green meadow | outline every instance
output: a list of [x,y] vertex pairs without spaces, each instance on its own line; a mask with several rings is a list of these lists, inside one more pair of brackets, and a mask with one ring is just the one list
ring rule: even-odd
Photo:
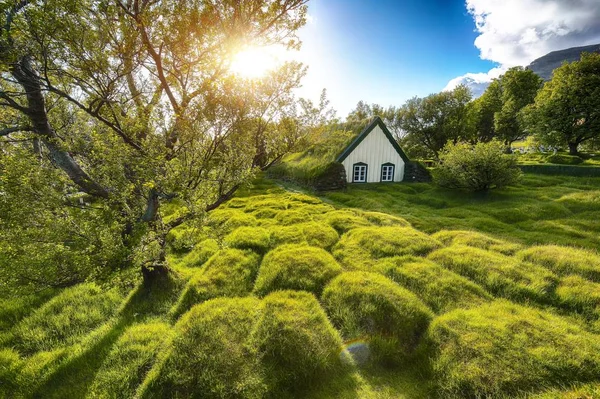
[[[103,283],[86,283],[59,290],[45,291],[27,297],[0,299],[0,397],[9,398],[415,398],[600,398],[600,252],[600,178],[525,175],[519,185],[483,195],[446,191],[427,183],[352,185],[346,190],[318,195],[262,178],[207,216],[203,223],[182,225],[169,234],[171,278],[159,286],[145,288],[137,274],[126,272]],[[178,211],[175,204],[166,208],[165,219]]]

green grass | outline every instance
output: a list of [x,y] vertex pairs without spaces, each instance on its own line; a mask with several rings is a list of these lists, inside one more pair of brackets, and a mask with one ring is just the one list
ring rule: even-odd
[[334,279],[325,289],[321,299],[334,325],[339,328],[346,341],[364,341],[370,352],[367,359],[361,359],[361,362],[389,365],[401,363],[414,351],[433,314],[415,295],[382,275],[368,272],[346,272]]
[[283,245],[268,253],[263,259],[253,291],[262,297],[271,291],[291,289],[308,291],[319,295],[326,283],[342,271],[342,269],[332,256],[326,251],[320,248],[301,245]]
[[[0,397],[14,398],[157,397],[346,398],[350,399],[475,397],[488,394],[492,397],[595,397],[600,383],[598,360],[600,340],[600,282],[597,277],[600,242],[600,178],[526,175],[518,186],[480,195],[441,190],[430,184],[352,185],[345,191],[326,193],[321,199],[288,183],[283,187],[261,178],[201,220],[190,221],[170,234],[168,260],[174,270],[170,279],[156,286],[143,286],[133,270],[111,277],[100,287],[89,283],[17,298],[0,297]],[[166,220],[187,211],[175,201],[162,211]]]
[[418,297],[437,313],[444,313],[459,308],[467,308],[480,305],[492,300],[492,296],[479,285],[428,260],[411,256],[387,259],[381,262],[380,267],[388,277],[415,293]]
[[477,248],[456,245],[451,247],[441,249],[430,254],[429,259],[452,271],[472,280],[480,284],[493,294],[509,298],[518,301],[522,301],[532,299],[541,302],[551,302],[558,279],[552,272],[542,267],[526,262],[522,262],[515,258]]
[[535,246],[522,251],[517,255],[523,260],[544,266],[557,273],[562,275],[571,274],[577,274],[600,283],[600,256],[596,252],[583,250],[570,247],[550,246]]
[[405,255],[424,255],[441,246],[440,242],[425,234],[410,227],[363,227],[354,229],[343,235],[332,251],[333,254],[344,267],[353,270],[367,270],[373,267],[377,259]]
[[455,310],[435,319],[428,332],[428,337],[434,359],[433,367],[441,396],[451,398],[498,396],[513,396],[521,392],[538,391],[552,385],[589,381],[595,379],[600,371],[600,340],[577,325],[551,313],[502,301],[467,310]]

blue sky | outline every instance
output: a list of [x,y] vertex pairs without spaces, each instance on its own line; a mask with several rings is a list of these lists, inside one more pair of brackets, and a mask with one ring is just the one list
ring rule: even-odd
[[[489,80],[507,67],[527,64],[537,57],[558,49],[600,42],[600,5],[599,0],[468,0],[310,0],[309,5],[309,22],[300,33],[303,44],[300,59],[310,67],[300,95],[315,99],[322,88],[326,88],[330,99],[339,116],[345,116],[359,100],[384,105],[402,105],[409,97],[426,95],[443,90],[451,80],[468,74],[482,80]],[[586,28],[583,35],[580,30],[582,25]]]

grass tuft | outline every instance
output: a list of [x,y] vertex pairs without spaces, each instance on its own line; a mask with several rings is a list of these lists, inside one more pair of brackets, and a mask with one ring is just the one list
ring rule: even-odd
[[563,275],[572,274],[577,274],[585,277],[600,283],[600,255],[594,252],[576,248],[550,245],[548,246],[541,246],[531,247],[518,253],[518,256],[522,259],[548,268],[556,273]]
[[245,249],[253,250],[261,254],[266,252],[270,245],[270,234],[268,230],[260,227],[239,227],[225,237],[224,242],[225,245],[232,248]]
[[455,245],[464,245],[487,250],[495,251],[507,255],[512,255],[522,247],[518,244],[512,243],[494,238],[478,232],[472,231],[460,231],[442,230],[432,235],[432,237],[440,241],[446,246]]
[[436,318],[428,331],[428,337],[434,349],[434,371],[441,396],[450,398],[515,396],[519,393],[539,390],[549,386],[596,379],[600,372],[600,340],[580,327],[560,317],[547,312],[510,303],[504,300],[467,310],[456,310]]
[[480,305],[493,299],[481,286],[426,259],[414,257],[398,257],[383,260],[380,265],[385,274],[394,281],[412,291],[437,313],[444,313],[457,308],[467,308]]
[[417,345],[433,314],[414,294],[385,277],[378,274],[366,272],[348,272],[342,274],[333,280],[325,289],[321,299],[334,325],[339,328],[345,340],[366,339],[371,353],[371,361],[375,363],[394,364],[403,361],[413,350]]
[[187,254],[182,260],[182,265],[189,267],[199,267],[205,264],[207,260],[220,250],[218,242],[214,239],[207,239],[195,245],[190,253]]
[[309,291],[319,295],[326,283],[343,270],[329,253],[320,248],[301,245],[285,245],[277,248],[267,254],[262,261],[254,289],[257,294],[261,296],[273,291],[289,289]]

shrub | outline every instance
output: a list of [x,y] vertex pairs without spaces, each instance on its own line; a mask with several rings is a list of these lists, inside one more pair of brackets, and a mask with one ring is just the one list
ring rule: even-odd
[[205,264],[207,260],[217,252],[219,251],[219,245],[217,241],[213,239],[207,239],[193,246],[192,251],[185,256],[182,261],[183,264],[188,267],[199,267]]
[[347,368],[341,361],[342,342],[337,332],[330,323],[325,313],[314,296],[306,292],[280,291],[271,294],[264,298],[259,320],[251,335],[253,347],[257,348],[261,362],[268,372],[267,376],[273,397],[281,397],[283,392],[292,393],[297,396],[299,391],[304,390],[345,372]]
[[248,294],[252,289],[259,264],[260,259],[258,255],[250,251],[244,251],[237,249],[225,249],[218,252],[207,262],[202,271],[191,279],[182,294],[176,307],[175,316],[179,315],[186,311],[194,304],[217,297],[223,296],[227,297],[244,296]]
[[63,346],[74,344],[79,339],[101,325],[115,314],[123,297],[116,290],[104,291],[95,284],[86,283],[65,290],[24,319],[16,326],[14,331],[15,347],[24,354],[30,354],[40,351],[48,351]]
[[363,227],[371,224],[365,219],[357,215],[356,213],[349,210],[338,210],[332,212],[326,213],[323,217],[323,222],[328,224],[341,234],[350,230],[359,227]]
[[415,348],[421,336],[425,331],[432,316],[431,311],[411,292],[401,287],[382,275],[366,272],[348,272],[342,274],[333,280],[325,289],[321,299],[334,325],[340,329],[345,340],[351,340],[361,338],[367,338],[369,345],[373,362],[394,363],[400,361]]
[[448,246],[457,244],[469,246],[487,250],[490,250],[502,253],[506,255],[513,255],[516,251],[520,249],[520,245],[497,239],[491,237],[481,233],[473,231],[456,231],[442,230],[432,235],[432,237],[442,242],[443,244]]
[[343,236],[333,249],[333,255],[345,266],[352,269],[364,269],[372,267],[377,259],[388,257],[407,255],[424,255],[441,246],[439,242],[427,235],[409,227],[365,227],[352,230]]
[[518,180],[521,174],[516,157],[504,154],[504,145],[498,141],[493,141],[486,143],[482,142],[472,145],[466,143],[452,144],[447,144],[440,156],[440,164],[434,172],[435,181],[442,187],[456,189],[466,189],[474,191],[483,191],[515,184]]
[[170,336],[170,329],[168,325],[163,323],[137,324],[127,329],[114,345],[98,371],[90,388],[91,396],[97,398],[135,397],[136,388],[143,382],[145,376],[154,363],[162,342]]
[[310,222],[289,226],[272,226],[270,229],[271,233],[272,245],[277,246],[283,244],[307,244],[311,246],[319,247],[327,249],[331,248],[339,239],[339,235],[333,228],[326,224],[314,222]]
[[259,253],[263,253],[266,252],[270,245],[270,234],[266,229],[259,227],[239,227],[225,237],[224,242],[226,246],[241,249],[248,249],[253,250]]
[[289,289],[309,291],[319,295],[326,283],[341,272],[341,268],[330,254],[321,248],[311,247],[303,245],[285,245],[277,248],[267,254],[264,258],[260,268],[254,289],[257,294],[263,295],[275,290]]
[[546,157],[545,159],[547,163],[565,165],[577,165],[583,163],[584,160],[579,156],[563,154],[554,154]]
[[580,277],[571,275],[561,279],[560,283],[556,290],[556,294],[560,301],[566,305],[589,314],[596,314],[600,317],[600,284],[591,282]]
[[452,246],[434,252],[428,257],[435,262],[482,285],[492,293],[518,300],[533,299],[545,302],[551,299],[558,281],[557,277],[549,271],[539,266],[519,261],[515,258],[484,250],[465,246]]
[[547,386],[588,380],[596,377],[600,371],[600,340],[577,325],[551,313],[502,301],[497,301],[474,309],[452,311],[435,319],[427,334],[432,346],[434,359],[433,369],[442,397],[498,397],[504,395],[514,397],[520,391],[538,390]]
[[389,278],[412,291],[437,313],[443,313],[458,308],[466,308],[480,305],[491,300],[491,296],[478,285],[459,275],[443,268],[426,259],[411,257],[400,257],[386,260],[382,262],[381,267]]
[[518,256],[522,259],[546,267],[555,272],[562,275],[573,274],[578,274],[597,282],[600,282],[600,255],[593,252],[575,248],[551,245],[541,246],[531,247],[518,253]]
[[181,318],[174,328],[175,332],[171,347],[163,361],[152,370],[143,388],[144,397],[228,398],[230,397],[259,398],[264,396],[266,389],[263,379],[263,370],[258,363],[256,349],[247,342],[260,310],[260,302],[253,298],[221,298],[208,301],[194,307]]

